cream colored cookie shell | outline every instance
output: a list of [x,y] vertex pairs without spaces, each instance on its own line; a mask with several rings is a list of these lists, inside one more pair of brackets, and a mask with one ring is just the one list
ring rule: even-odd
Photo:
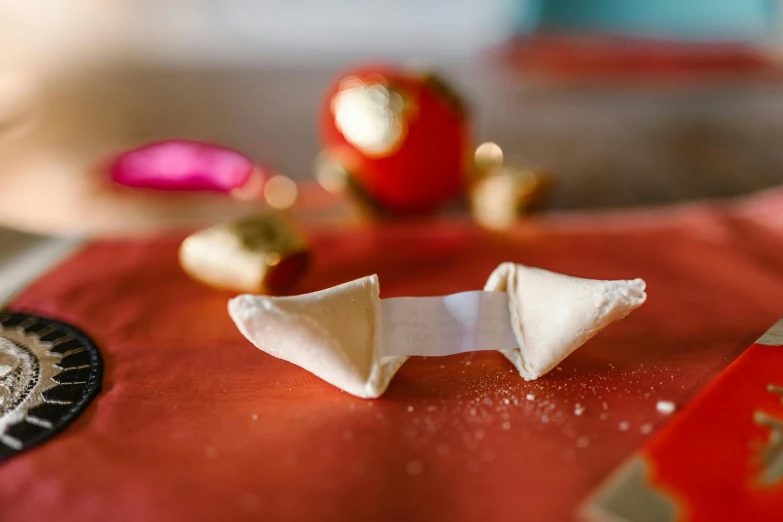
[[607,281],[578,278],[512,263],[503,263],[493,270],[483,290],[507,292],[512,326],[519,347],[511,351],[501,351],[516,367],[526,380],[535,380],[550,371],[575,350],[609,324],[625,317],[646,300],[645,283],[642,279]]
[[391,379],[408,357],[381,357],[379,344],[380,308],[378,276],[372,275],[313,293],[295,296],[277,297],[241,295],[229,301],[228,308],[230,315],[243,335],[257,347],[269,354],[302,367],[340,389],[362,398],[376,398],[383,394]]

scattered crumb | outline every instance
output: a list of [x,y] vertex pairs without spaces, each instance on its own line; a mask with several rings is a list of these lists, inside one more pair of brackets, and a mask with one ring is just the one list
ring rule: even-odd
[[423,470],[423,465],[420,461],[416,460],[412,460],[406,463],[406,472],[410,475],[420,475]]
[[464,363],[466,366],[470,366],[472,363],[471,361],[467,361]]
[[258,420],[259,417],[258,416],[256,413],[252,413],[254,414],[251,414],[251,419],[254,421]]
[[503,430],[510,430],[511,426],[511,425],[510,421],[504,421],[501,426]]
[[562,371],[562,367],[558,366],[557,369],[558,371]]
[[608,410],[608,403],[604,401],[603,403],[602,401],[602,406],[604,410]]
[[601,413],[599,417],[600,417],[600,420],[606,420],[608,418],[608,414],[606,413]]
[[526,399],[529,401],[531,401],[535,400],[535,395],[531,393],[529,393],[526,395]]
[[667,415],[673,413],[676,408],[675,404],[672,401],[660,400],[656,402],[656,410],[660,413]]
[[625,421],[621,421],[623,422],[620,422],[618,428],[622,431],[627,431],[629,428],[629,423]]
[[648,423],[641,426],[640,431],[643,434],[647,434],[651,433],[652,429],[652,425]]
[[590,441],[589,437],[585,436],[582,436],[577,439],[576,443],[577,447],[584,448],[588,446],[589,446]]
[[581,416],[583,412],[587,409],[580,404],[578,402],[575,406],[574,414],[578,416]]
[[409,412],[413,412],[414,411],[414,407],[410,405],[407,407],[407,411]]

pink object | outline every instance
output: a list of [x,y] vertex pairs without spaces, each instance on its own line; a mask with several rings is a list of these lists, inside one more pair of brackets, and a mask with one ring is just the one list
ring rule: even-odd
[[119,184],[132,187],[165,190],[228,192],[246,186],[256,166],[248,157],[234,150],[213,144],[186,140],[167,140],[142,146],[119,155],[110,167],[111,177],[113,181]]

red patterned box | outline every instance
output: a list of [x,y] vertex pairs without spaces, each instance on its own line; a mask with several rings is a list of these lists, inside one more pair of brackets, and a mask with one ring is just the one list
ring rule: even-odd
[[641,522],[646,521],[783,521],[783,318],[774,325],[696,397],[694,401],[618,470],[593,494],[582,509],[588,520]]

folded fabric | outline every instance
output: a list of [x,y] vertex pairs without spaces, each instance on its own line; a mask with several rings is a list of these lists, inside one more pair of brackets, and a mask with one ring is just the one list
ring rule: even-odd
[[[473,349],[498,349],[515,365],[526,380],[536,379],[549,371],[604,327],[625,316],[645,301],[645,281],[602,281],[577,278],[511,263],[503,263],[491,274],[483,292],[472,292],[444,297],[442,303],[431,298],[404,298],[426,304],[415,311],[427,316],[393,323],[381,315],[392,313],[390,308],[382,306],[378,278],[374,275],[308,294],[284,297],[241,295],[229,301],[229,314],[243,335],[257,347],[271,355],[296,364],[346,392],[362,398],[377,398],[384,393],[394,375],[410,355],[433,355],[432,347],[450,346],[443,340],[456,339],[451,350],[442,350],[436,355],[446,355]],[[404,337],[411,341],[407,346],[387,346],[397,338],[389,333],[390,324],[404,323],[401,328],[422,328],[423,334],[407,333]],[[504,292],[508,305],[498,309],[497,292]],[[486,346],[493,339],[500,340],[498,346]],[[498,319],[510,324],[497,326]]]

